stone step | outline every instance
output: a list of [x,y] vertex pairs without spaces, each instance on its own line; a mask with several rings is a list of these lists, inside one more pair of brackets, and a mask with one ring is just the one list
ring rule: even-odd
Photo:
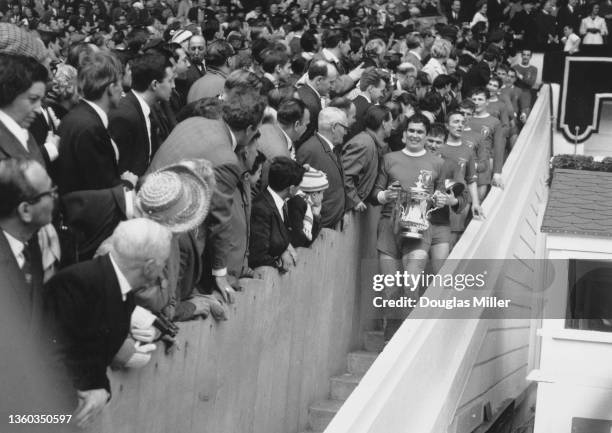
[[309,427],[314,431],[324,431],[344,402],[333,400],[328,400],[319,401],[312,404],[309,409]]
[[371,352],[380,353],[383,349],[385,345],[384,336],[383,331],[366,331],[364,338],[364,346],[366,351]]
[[366,373],[379,354],[375,352],[359,351],[349,353],[347,357],[348,371],[349,373],[358,374],[362,375]]
[[345,401],[353,391],[359,383],[363,375],[347,373],[342,375],[330,378],[331,399],[336,400]]

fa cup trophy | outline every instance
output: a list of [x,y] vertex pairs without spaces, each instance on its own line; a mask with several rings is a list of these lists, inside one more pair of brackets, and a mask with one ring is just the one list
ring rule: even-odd
[[394,225],[402,238],[408,238],[419,239],[423,238],[423,233],[429,226],[428,218],[430,213],[440,207],[433,207],[428,210],[429,206],[434,203],[435,193],[431,195],[428,191],[432,181],[432,173],[427,170],[421,170],[415,185],[408,190],[404,190],[397,184],[391,187],[400,189],[396,202],[394,212]]

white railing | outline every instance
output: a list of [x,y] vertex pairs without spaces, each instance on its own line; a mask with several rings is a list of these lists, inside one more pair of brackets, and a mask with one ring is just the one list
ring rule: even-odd
[[[453,431],[459,433],[471,431],[481,423],[484,403],[490,402],[493,412],[500,408],[502,400],[517,397],[527,386],[526,378],[530,355],[529,344],[533,334],[530,319],[481,319],[483,310],[470,309],[472,319],[450,319],[455,313],[442,309],[421,309],[417,307],[410,317],[417,317],[405,321],[327,428],[324,433],[428,433]],[[505,165],[502,173],[506,187],[503,191],[494,187],[483,204],[486,220],[472,222],[440,272],[444,274],[467,273],[476,262],[470,259],[496,259],[489,265],[486,289],[490,292],[496,287],[504,287],[517,280],[526,287],[535,288],[538,282],[538,269],[527,265],[522,269],[515,266],[521,260],[538,258],[542,247],[538,234],[547,192],[546,184],[551,132],[549,86],[543,86],[531,115]],[[452,298],[457,292],[431,286],[426,293],[429,298],[444,299]],[[518,259],[511,267],[505,259]],[[487,291],[480,291],[479,296],[487,295]]]

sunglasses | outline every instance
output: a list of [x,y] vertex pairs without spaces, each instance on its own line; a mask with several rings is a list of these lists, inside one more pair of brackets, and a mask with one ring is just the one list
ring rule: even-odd
[[33,204],[41,200],[44,196],[49,196],[54,199],[57,199],[59,195],[58,192],[58,188],[57,186],[53,186],[48,190],[40,193],[26,199],[25,200],[28,204]]

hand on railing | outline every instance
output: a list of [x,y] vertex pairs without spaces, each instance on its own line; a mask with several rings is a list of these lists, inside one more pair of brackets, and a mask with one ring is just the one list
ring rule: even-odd
[[472,204],[472,211],[473,219],[482,220],[486,219],[485,215],[480,205],[481,204]]
[[230,304],[234,303],[236,290],[235,292],[234,288],[228,282],[227,276],[215,276],[215,282],[225,302]]
[[504,189],[504,186],[503,179],[500,173],[495,173],[493,176],[491,183],[492,186],[499,187],[500,189]]

